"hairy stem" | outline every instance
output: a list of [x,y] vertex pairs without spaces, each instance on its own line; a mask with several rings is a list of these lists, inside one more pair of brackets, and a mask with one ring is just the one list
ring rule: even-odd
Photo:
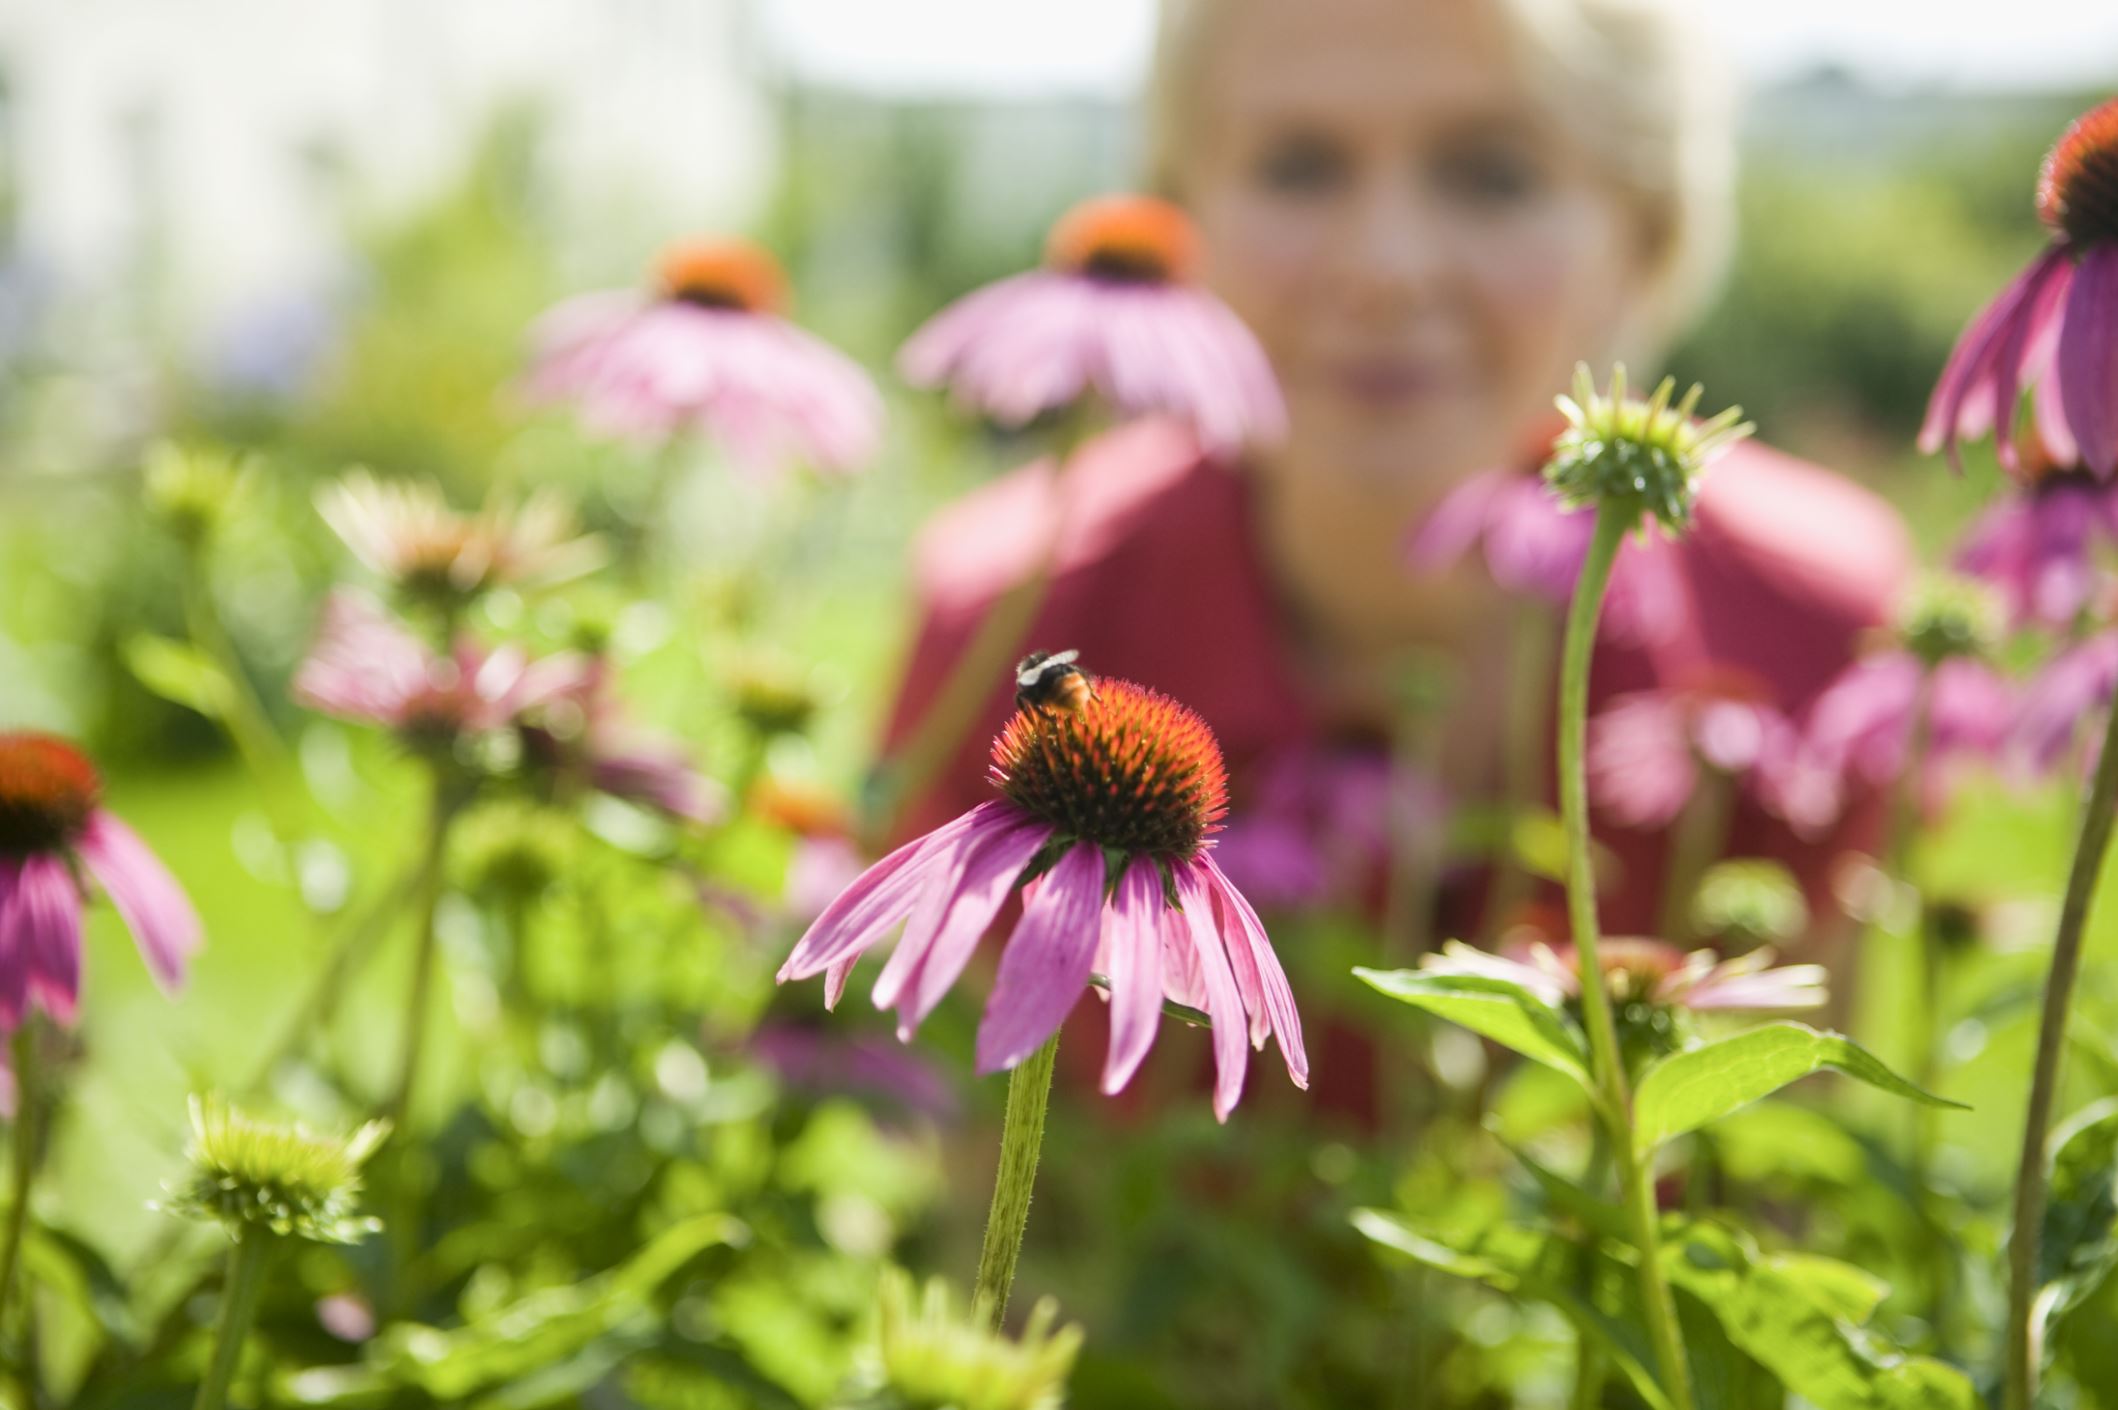
[[453,811],[449,788],[436,770],[427,836],[416,891],[417,937],[410,988],[407,998],[396,1077],[382,1114],[397,1130],[402,1128],[410,1108],[426,1034],[437,955],[436,914],[444,875],[447,835]]
[[2118,800],[2118,706],[2111,708],[2089,797],[2081,817],[2046,985],[2031,1088],[2018,1169],[2009,1257],[2009,1286],[2004,1395],[2004,1410],[2030,1410],[2035,1401],[2040,1347],[2034,1325],[2040,1236],[2046,1198],[2046,1151],[2072,994],[2078,974],[2086,922],[2112,831],[2114,800]]
[[1602,1118],[1608,1123],[1621,1191],[1638,1251],[1642,1301],[1664,1389],[1674,1410],[1692,1410],[1693,1396],[1673,1299],[1661,1265],[1658,1215],[1651,1176],[1633,1138],[1629,1085],[1600,962],[1600,935],[1588,813],[1585,755],[1589,671],[1600,611],[1615,560],[1634,516],[1609,507],[1599,508],[1594,538],[1568,611],[1561,670],[1558,717],[1558,757],[1562,815],[1568,840],[1567,898],[1570,927],[1578,955],[1583,1013],[1591,1048]]
[[985,1302],[991,1325],[997,1331],[1003,1322],[1023,1240],[1044,1131],[1058,1039],[1057,1034],[1010,1074],[1000,1160],[976,1277],[975,1294]]
[[[36,1116],[39,1097],[35,1084],[36,1053],[32,1023],[26,1017],[12,1038],[12,1058],[16,1088],[16,1116],[11,1142],[11,1199],[0,1256],[0,1331],[4,1331],[25,1238],[36,1166]],[[29,1359],[25,1352],[20,1364],[27,1366]]]

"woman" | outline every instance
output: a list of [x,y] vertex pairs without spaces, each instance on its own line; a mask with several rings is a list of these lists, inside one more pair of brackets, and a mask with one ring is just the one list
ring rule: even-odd
[[[1231,816],[1307,760],[1343,761],[1397,735],[1392,699],[1408,658],[1448,660],[1457,676],[1433,755],[1452,797],[1490,797],[1501,775],[1509,651],[1522,611],[1471,565],[1421,578],[1406,566],[1407,535],[1456,487],[1491,467],[1534,463],[1550,436],[1551,401],[1576,363],[1651,365],[1700,300],[1721,257],[1728,214],[1729,125],[1717,82],[1671,9],[1632,0],[1188,0],[1168,6],[1150,103],[1156,183],[1191,212],[1204,243],[1208,281],[1260,337],[1284,389],[1291,428],[1283,444],[1234,464],[1213,460],[1171,426],[1135,425],[1086,449],[1067,473],[1073,501],[1052,585],[1023,646],[1079,649],[1085,668],[1153,683],[1197,708],[1217,730],[1237,777]],[[1599,649],[1592,707],[1627,691],[1721,681],[1792,720],[1889,612],[1910,570],[1907,536],[1892,510],[1848,481],[1759,445],[1746,445],[1709,471],[1694,534],[1672,553],[1670,629]],[[1035,572],[1047,530],[1041,481],[1017,474],[952,505],[928,528],[917,557],[923,621],[887,739],[902,743],[994,601]],[[1648,931],[1664,907],[1660,836],[1609,829],[1622,866],[1604,906],[1612,932]],[[1748,800],[1730,823],[1728,853],[1786,857],[1820,898],[1828,861],[1852,836],[1807,840]],[[977,801],[987,739],[1010,707],[1010,683],[998,678],[984,715],[906,825],[920,829]],[[1443,894],[1445,923],[1475,927],[1484,885]]]

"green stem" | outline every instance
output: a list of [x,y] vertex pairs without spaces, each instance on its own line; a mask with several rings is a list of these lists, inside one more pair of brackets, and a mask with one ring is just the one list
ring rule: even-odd
[[2046,1150],[2072,993],[2078,974],[2086,922],[2112,831],[2114,800],[2118,800],[2118,705],[2111,709],[2090,794],[2083,812],[2059,921],[2045,994],[2016,1186],[2010,1257],[2004,1410],[2029,1410],[2034,1403],[2038,1373],[2038,1339],[2032,1324],[2035,1308],[2040,1234],[2046,1199]]
[[1604,1386],[1607,1373],[1607,1363],[1600,1349],[1583,1334],[1578,1341],[1574,1383],[1568,1399],[1569,1410],[1601,1410],[1605,1403]]
[[291,792],[292,767],[287,747],[256,692],[215,607],[200,549],[188,552],[183,586],[186,626],[194,648],[213,662],[229,686],[221,721],[237,751],[259,783],[274,834],[283,846],[299,841],[304,828]]
[[445,868],[446,840],[453,809],[447,785],[437,769],[434,781],[429,826],[417,893],[418,933],[396,1077],[382,1115],[401,1131],[409,1111],[426,1034],[437,954],[436,916]]
[[1616,557],[1635,515],[1599,507],[1595,534],[1568,611],[1560,680],[1558,750],[1562,815],[1568,839],[1567,899],[1570,927],[1578,955],[1583,1013],[1590,1043],[1602,1117],[1610,1126],[1611,1148],[1638,1252],[1642,1301],[1663,1384],[1673,1410],[1692,1410],[1693,1398],[1674,1303],[1660,1260],[1659,1222],[1651,1176],[1633,1138],[1629,1087],[1600,960],[1600,941],[1585,770],[1586,723],[1590,665],[1595,643],[1597,621]]
[[992,1328],[1001,1329],[1020,1253],[1043,1136],[1059,1036],[1055,1035],[1011,1073],[1005,1111],[1000,1161],[976,1276],[975,1295],[984,1300]]
[[32,1023],[26,1018],[13,1034],[12,1055],[17,1093],[17,1112],[12,1139],[12,1198],[0,1253],[0,1330],[5,1328],[27,1226],[36,1165],[36,1114],[39,1095],[35,1086],[35,1047]]
[[222,1410],[259,1302],[271,1237],[253,1229],[239,1235],[230,1256],[229,1270],[222,1294],[221,1318],[213,1358],[193,1404],[193,1410]]

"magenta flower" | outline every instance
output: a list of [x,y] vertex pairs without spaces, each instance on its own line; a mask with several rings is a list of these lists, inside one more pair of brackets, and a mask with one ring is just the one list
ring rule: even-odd
[[[1811,705],[1805,734],[1813,760],[1837,777],[1886,791],[1905,769],[1916,703],[1927,668],[1911,650],[1898,649],[1867,657],[1848,666]],[[2013,685],[1981,660],[1967,656],[1943,660],[1934,665],[1928,703],[1926,758],[1919,790],[1926,806],[1934,810],[1946,800],[1950,778],[1964,763],[1995,758],[2008,738],[2017,710]]]
[[[2067,650],[2046,664],[2025,688],[2015,739],[2037,770],[2048,772],[2056,768],[2075,746],[2083,721],[2109,708],[2118,682],[2118,631],[2105,631]],[[2098,761],[2092,753],[2082,761],[2091,770]]]
[[2106,479],[2118,468],[2118,100],[2110,100],[2078,119],[2064,132],[2044,163],[2037,192],[2037,212],[2052,234],[2047,249],[1964,330],[1938,382],[1919,438],[1923,451],[1946,448],[1955,459],[1959,441],[1994,433],[1999,460],[2011,472],[2019,466],[2015,429],[2021,393],[2034,387],[2037,428],[2056,461],[2082,463]]
[[1251,333],[1224,303],[1193,282],[1198,240],[1183,212],[1164,200],[1116,195],[1081,203],[1059,221],[1049,236],[1046,269],[1014,276],[974,292],[945,309],[915,334],[900,353],[900,370],[913,385],[951,388],[958,402],[1009,426],[1020,426],[1094,392],[1123,417],[1163,414],[1189,422],[1207,448],[1222,452],[1283,435],[1286,414],[1268,360]]
[[1673,822],[1696,792],[1704,768],[1736,780],[1770,811],[1805,832],[1825,825],[1836,811],[1837,799],[1824,774],[1805,756],[1800,733],[1772,701],[1763,684],[1732,672],[1710,672],[1683,687],[1653,689],[1616,696],[1589,722],[1586,763],[1591,799],[1622,827],[1657,829]]
[[1110,989],[1111,1032],[1102,1089],[1120,1091],[1147,1056],[1165,998],[1203,1010],[1211,1016],[1217,1075],[1213,1109],[1224,1121],[1240,1095],[1247,1062],[1242,1036],[1258,1047],[1275,1036],[1296,1086],[1308,1083],[1299,1020],[1284,973],[1252,907],[1215,864],[1210,843],[1225,809],[1226,776],[1218,745],[1204,721],[1179,703],[1129,682],[1100,678],[1081,709],[1033,707],[1018,711],[993,744],[992,780],[1001,794],[867,869],[810,927],[779,972],[781,982],[826,973],[827,1001],[835,1002],[858,956],[905,927],[872,992],[877,1008],[897,1007],[900,1037],[907,1039],[954,983],[1008,898],[1020,891],[1024,910],[1006,944],[976,1041],[981,1072],[1015,1067],[1049,1039],[1100,969]]
[[[1593,536],[1595,515],[1567,508],[1536,469],[1493,469],[1470,477],[1444,497],[1414,530],[1407,556],[1415,570],[1429,573],[1447,571],[1475,551],[1494,581],[1506,590],[1561,605],[1569,603]],[[1687,592],[1670,544],[1662,538],[1637,536],[1625,545],[1614,567],[1602,618],[1603,629],[1615,640],[1644,644],[1671,640],[1686,621]]]
[[[1819,1008],[1827,1001],[1826,972],[1819,964],[1773,967],[1774,952],[1765,947],[1725,961],[1712,950],[1685,951],[1656,939],[1607,936],[1599,945],[1599,956],[1611,999],[1615,1004],[1681,1008],[1695,1012],[1723,1011],[1792,1012]],[[1541,940],[1514,947],[1505,955],[1484,952],[1452,940],[1421,966],[1428,972],[1498,979],[1521,986],[1556,1008],[1580,999],[1579,957],[1571,945],[1555,947]]]
[[583,657],[565,653],[534,661],[515,647],[488,651],[464,638],[448,656],[438,655],[367,596],[340,589],[327,597],[316,641],[294,678],[294,697],[305,706],[346,719],[385,726],[416,747],[446,751],[463,738],[511,726],[524,712],[582,692],[588,667]]
[[2104,576],[2097,564],[2098,551],[2118,546],[2118,486],[2100,481],[2085,472],[2049,470],[2024,477],[2028,481],[1995,503],[1972,527],[1957,554],[1958,568],[1995,586],[2013,623],[2071,628],[2088,606]]
[[526,386],[532,398],[571,401],[597,430],[629,438],[659,440],[693,429],[710,436],[747,470],[764,473],[798,462],[828,473],[854,473],[872,460],[881,439],[882,401],[868,374],[841,352],[780,316],[785,280],[769,254],[740,241],[696,241],[675,246],[662,257],[657,291],[647,296],[625,291],[580,295],[547,313],[532,332],[536,353]]
[[1241,815],[1216,838],[1216,862],[1243,893],[1266,912],[1335,903],[1362,906],[1372,900],[1390,867],[1393,837],[1419,834],[1440,826],[1448,808],[1440,787],[1430,779],[1409,772],[1395,773],[1388,757],[1377,749],[1303,747],[1286,750],[1264,767]]
[[100,806],[101,778],[88,758],[65,741],[33,732],[0,732],[0,1029],[16,1029],[33,1005],[63,1025],[74,1023],[79,1007],[86,878],[93,877],[127,924],[154,979],[168,992],[183,984],[188,959],[202,943],[200,921],[179,884],[133,831]]

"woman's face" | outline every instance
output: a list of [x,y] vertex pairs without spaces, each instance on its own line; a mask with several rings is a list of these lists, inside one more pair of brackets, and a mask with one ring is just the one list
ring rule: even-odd
[[1464,0],[1218,0],[1229,8],[1206,38],[1180,184],[1205,238],[1210,282],[1260,336],[1282,381],[1292,417],[1288,464],[1350,475],[1386,491],[1425,492],[1454,477],[1514,458],[1582,358],[1596,364],[1614,356],[1645,265],[1642,222],[1530,88],[1496,5]]

